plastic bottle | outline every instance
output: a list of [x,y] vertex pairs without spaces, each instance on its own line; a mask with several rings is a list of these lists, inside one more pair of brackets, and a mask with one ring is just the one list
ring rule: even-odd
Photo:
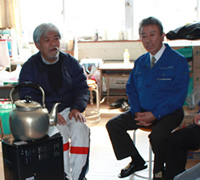
[[124,58],[124,63],[130,63],[130,55],[128,49],[125,49],[123,56]]

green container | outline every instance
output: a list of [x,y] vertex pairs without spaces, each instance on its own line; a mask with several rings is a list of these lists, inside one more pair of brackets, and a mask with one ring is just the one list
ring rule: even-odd
[[11,134],[9,122],[9,116],[12,109],[12,105],[11,102],[6,101],[6,103],[4,102],[0,102],[0,116],[2,121],[3,131],[4,134]]
[[186,58],[191,58],[193,55],[193,50],[192,46],[188,46],[188,47],[181,48],[176,50],[177,51],[181,54]]

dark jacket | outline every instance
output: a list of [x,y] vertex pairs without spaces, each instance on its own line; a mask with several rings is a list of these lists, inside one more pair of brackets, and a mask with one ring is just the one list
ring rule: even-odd
[[[60,76],[62,76],[62,82],[58,91],[55,91],[52,86],[52,82],[50,82],[49,77],[47,70],[49,65],[45,64],[42,59],[39,51],[38,53],[29,58],[23,65],[20,74],[19,78],[19,82],[30,81],[39,85],[44,89],[45,95],[45,103],[47,108],[50,112],[53,106],[57,102],[62,102],[59,106],[59,112],[70,106],[71,109],[77,109],[81,112],[85,111],[89,97],[89,93],[88,89],[87,80],[82,67],[76,59],[70,55],[62,52],[60,52],[59,57],[59,61],[56,63],[60,63],[61,67],[61,71]],[[20,99],[24,98],[26,95],[30,95],[34,101],[41,103],[42,98],[40,90],[30,87],[32,88],[23,88],[20,92]],[[55,70],[53,79],[56,81],[56,77],[58,77],[58,72]]]

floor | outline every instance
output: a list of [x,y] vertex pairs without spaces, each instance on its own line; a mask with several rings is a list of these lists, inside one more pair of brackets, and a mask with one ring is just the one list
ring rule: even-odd
[[[87,177],[88,180],[115,180],[120,179],[117,177],[122,168],[124,168],[130,161],[130,159],[126,159],[118,161],[116,160],[108,135],[105,125],[109,119],[117,115],[118,114],[122,113],[121,109],[120,108],[116,109],[110,109],[109,106],[106,101],[101,105],[101,120],[97,123],[93,123],[91,122],[87,123],[90,128],[91,132],[91,147],[90,164],[90,168],[88,173],[86,177]],[[141,155],[145,158],[143,159],[148,159],[148,150],[149,146],[148,141],[148,133],[143,131],[138,130],[137,133],[137,145],[138,149],[141,153]],[[143,179],[136,176],[129,176],[131,177],[123,178],[125,180],[139,180]],[[138,175],[141,175],[148,176],[148,169],[147,169],[138,173]],[[133,136],[133,131],[130,131],[130,136]],[[110,104],[111,103],[115,100],[110,100]]]
[[[87,177],[88,180],[115,180],[120,179],[117,177],[121,169],[125,167],[129,162],[129,159],[125,159],[120,161],[117,161],[113,152],[111,144],[106,130],[105,127],[106,122],[112,117],[122,112],[120,109],[109,109],[109,105],[105,102],[100,106],[101,108],[101,120],[98,122],[89,122],[87,123],[90,128],[91,132],[91,145],[90,164],[89,171],[86,177]],[[138,130],[137,133],[137,146],[142,155],[146,160],[148,157],[148,143],[147,132],[145,132]],[[2,159],[2,149],[0,146],[0,180],[4,180],[3,164]],[[123,179],[126,180],[140,180],[142,179],[136,176],[131,176]],[[147,176],[148,172],[148,170],[144,170],[137,174],[141,174]],[[133,133],[131,130],[130,134],[132,137]],[[0,145],[1,147],[1,142]]]

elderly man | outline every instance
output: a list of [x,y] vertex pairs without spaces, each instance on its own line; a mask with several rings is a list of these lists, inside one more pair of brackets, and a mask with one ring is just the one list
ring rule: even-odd
[[167,141],[170,134],[181,122],[183,119],[184,115],[182,107],[187,93],[189,78],[189,74],[187,60],[177,52],[171,49],[168,44],[163,44],[164,37],[163,28],[161,22],[152,16],[141,21],[139,29],[139,34],[144,47],[148,52],[140,56],[136,61],[133,69],[130,74],[126,87],[127,94],[129,99],[130,110],[111,119],[106,125],[113,147],[116,156],[118,160],[130,157],[131,161],[124,169],[122,169],[118,177],[121,178],[127,177],[137,171],[147,168],[144,160],[139,153],[127,131],[130,130],[135,130],[141,127],[145,127],[152,126],[152,131],[149,136],[150,142],[155,156],[154,159],[154,180],[158,180],[163,178],[164,164],[166,162],[165,155],[167,147]]
[[[50,112],[54,103],[61,102],[59,106],[58,120],[58,124],[56,127],[63,137],[64,163],[64,167],[66,175],[66,179],[78,180],[82,180],[86,179],[85,176],[88,166],[89,144],[89,136],[90,132],[85,123],[85,118],[82,114],[86,107],[89,97],[87,82],[83,69],[77,60],[70,55],[62,52],[59,49],[61,36],[57,27],[52,24],[46,24],[44,23],[35,28],[33,35],[33,39],[39,52],[30,57],[23,65],[20,73],[19,82],[29,81],[39,85],[45,90],[45,103],[47,108]],[[27,95],[31,95],[32,99],[41,103],[41,93],[32,88],[27,88],[20,92],[21,99]]]

